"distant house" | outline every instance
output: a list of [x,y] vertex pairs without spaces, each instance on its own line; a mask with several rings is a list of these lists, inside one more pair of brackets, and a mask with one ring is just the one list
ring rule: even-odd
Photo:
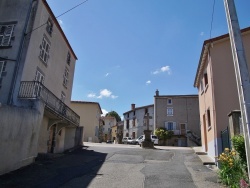
[[169,140],[168,145],[179,146],[189,146],[191,143],[188,141],[192,141],[199,145],[200,133],[199,108],[198,95],[159,95],[159,91],[157,89],[154,99],[154,131],[158,128],[165,128],[168,130],[172,130],[174,133],[173,139]]
[[101,117],[102,111],[99,103],[95,102],[81,101],[71,101],[70,107],[80,116],[80,126],[83,127],[83,141],[86,142],[96,142],[96,143],[100,142],[99,135],[99,130],[102,125],[102,122]]
[[[75,66],[77,58],[59,23],[45,0],[34,1],[26,0],[1,0],[0,13],[0,101],[1,105],[0,110],[0,125],[6,128],[0,132],[0,138],[1,146],[0,150],[2,163],[0,165],[0,174],[6,172],[22,167],[33,162],[38,153],[59,153],[69,149],[79,144],[80,137],[82,129],[79,126],[80,117],[69,106],[71,97]],[[12,135],[12,139],[3,139],[8,135]]]
[[[207,152],[209,156],[214,157],[221,153],[223,149],[222,147],[221,132],[227,129],[229,122],[228,115],[231,111],[240,109],[237,88],[234,66],[231,49],[229,35],[227,34],[204,41],[196,74],[194,82],[194,86],[198,88],[201,129],[203,151]],[[242,37],[245,49],[246,56],[249,68],[250,66],[250,27],[249,27],[242,30]]]
[[105,143],[108,139],[109,140],[113,141],[112,132],[112,127],[116,126],[117,123],[116,118],[109,115],[105,117],[101,117],[102,121],[104,122],[103,127],[103,140]]
[[154,132],[154,128],[153,124],[154,120],[154,105],[150,105],[139,107],[135,107],[135,104],[131,104],[131,110],[127,111],[128,112],[123,113],[124,117],[124,122],[123,137],[128,137],[137,138],[145,133],[143,131],[147,129],[147,119],[146,115],[148,112],[149,116],[149,124],[148,126],[149,130],[152,130],[152,135]]

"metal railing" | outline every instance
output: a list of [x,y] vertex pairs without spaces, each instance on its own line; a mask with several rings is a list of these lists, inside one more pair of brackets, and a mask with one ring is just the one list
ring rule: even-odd
[[49,90],[41,83],[36,81],[22,81],[20,87],[18,97],[24,99],[40,99],[44,102],[46,107],[54,112],[58,115],[63,117],[63,118],[77,126],[79,126],[80,118],[81,117],[77,114],[70,108],[58,98]]

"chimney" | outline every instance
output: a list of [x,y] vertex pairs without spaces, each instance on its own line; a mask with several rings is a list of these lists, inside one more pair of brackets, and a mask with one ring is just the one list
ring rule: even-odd
[[135,108],[135,104],[131,104],[131,110],[134,110]]
[[156,93],[156,96],[159,96],[159,93],[158,88],[155,93]]

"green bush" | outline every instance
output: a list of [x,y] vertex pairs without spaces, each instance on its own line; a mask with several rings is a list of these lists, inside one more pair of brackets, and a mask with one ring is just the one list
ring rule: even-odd
[[164,140],[169,139],[173,136],[174,132],[170,130],[166,130],[165,128],[158,128],[154,131],[156,132],[154,133],[160,140]]
[[233,144],[234,149],[236,150],[239,156],[240,160],[242,164],[245,168],[246,170],[247,168],[246,154],[245,149],[245,144],[243,135],[238,135],[234,136],[231,140]]

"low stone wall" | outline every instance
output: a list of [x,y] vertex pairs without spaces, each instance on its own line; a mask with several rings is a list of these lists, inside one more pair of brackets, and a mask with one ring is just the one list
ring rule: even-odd
[[0,161],[1,159],[0,166],[0,175],[17,169],[32,163],[37,155],[38,138],[42,119],[43,115],[42,113],[35,109],[22,108],[2,105],[0,107]]

